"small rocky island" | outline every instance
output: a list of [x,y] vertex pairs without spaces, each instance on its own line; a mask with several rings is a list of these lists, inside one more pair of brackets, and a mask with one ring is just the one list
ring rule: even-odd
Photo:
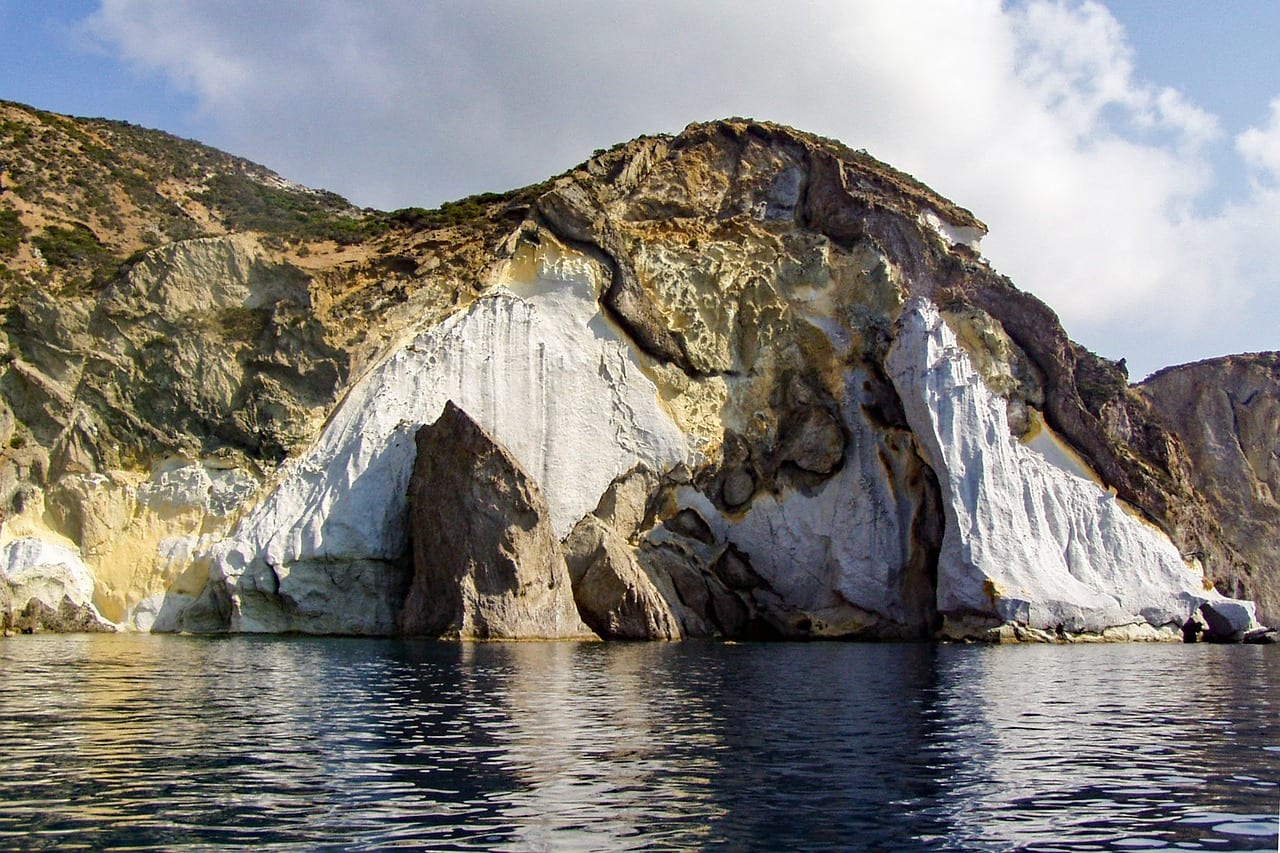
[[543,184],[423,210],[366,211],[199,144],[109,120],[74,119],[0,102],[0,142],[8,153],[0,193],[0,285],[5,351],[0,373],[0,618],[10,631],[289,632],[494,639],[848,638],[1012,641],[1265,640],[1280,614],[1280,355],[1255,353],[1170,369],[1132,386],[1123,368],[1071,342],[1052,310],[993,270],[978,250],[986,228],[972,214],[864,152],[778,125],[734,118],[622,144]]

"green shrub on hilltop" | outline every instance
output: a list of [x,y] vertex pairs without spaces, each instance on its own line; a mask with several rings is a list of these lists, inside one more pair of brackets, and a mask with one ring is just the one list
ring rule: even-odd
[[15,253],[21,240],[25,235],[25,229],[22,225],[17,211],[10,209],[0,209],[0,255],[11,255]]
[[376,235],[386,228],[378,217],[353,215],[346,201],[332,192],[299,190],[268,186],[244,174],[223,173],[210,176],[205,183],[206,190],[199,196],[202,202],[218,210],[232,230],[247,230],[317,239],[330,239],[343,244],[352,244]]
[[80,266],[96,268],[112,260],[111,252],[98,241],[91,229],[80,223],[74,223],[68,227],[51,226],[46,228],[43,233],[31,239],[49,266],[65,269]]
[[[87,222],[102,233],[140,232],[142,241],[151,245],[198,236],[208,227],[195,207],[205,206],[215,223],[231,231],[254,231],[283,238],[307,240],[331,239],[347,245],[378,236],[390,227],[384,215],[363,213],[336,194],[289,185],[268,169],[194,141],[122,122],[89,118],[71,118],[0,100],[0,159],[8,168],[5,190],[33,205],[56,208],[55,220]],[[94,251],[86,233],[71,234],[64,229],[43,235],[41,248],[52,266],[76,264]]]
[[511,205],[529,204],[552,187],[553,181],[549,180],[516,190],[500,193],[487,192],[444,203],[434,210],[415,207],[399,209],[387,214],[392,222],[415,229],[428,229],[460,225],[486,218],[492,208],[500,204]]

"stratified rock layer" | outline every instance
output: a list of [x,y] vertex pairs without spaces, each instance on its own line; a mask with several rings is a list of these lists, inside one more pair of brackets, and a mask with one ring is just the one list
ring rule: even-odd
[[417,457],[409,487],[410,528],[413,556],[413,577],[399,622],[401,634],[473,639],[561,639],[593,636],[578,617],[564,560],[550,523],[549,508],[539,489],[516,461],[451,401],[434,424],[420,428],[416,435]]

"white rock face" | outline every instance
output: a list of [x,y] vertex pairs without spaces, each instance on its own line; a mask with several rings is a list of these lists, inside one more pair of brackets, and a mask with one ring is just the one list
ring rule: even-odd
[[631,351],[604,320],[596,302],[602,271],[583,255],[542,247],[511,271],[490,296],[409,341],[358,383],[336,411],[315,446],[289,468],[278,488],[249,514],[232,537],[213,548],[211,579],[228,590],[232,631],[284,630],[391,633],[394,627],[399,578],[390,566],[403,563],[407,550],[407,486],[414,459],[414,433],[419,425],[435,421],[447,400],[452,400],[509,450],[547,496],[556,537],[564,537],[615,477],[641,463],[661,472],[686,458],[686,440],[659,406],[656,388],[637,366]]
[[154,473],[151,479],[137,487],[137,503],[157,510],[198,508],[206,514],[225,516],[233,512],[253,496],[259,485],[255,478],[236,468],[220,469],[203,464],[175,460]]
[[1255,603],[1251,601],[1241,601],[1229,599],[1219,599],[1207,602],[1201,609],[1201,614],[1212,631],[1220,637],[1227,638],[1238,636],[1260,627],[1257,621]]
[[797,491],[760,495],[742,520],[727,535],[730,541],[750,558],[752,567],[790,607],[804,611],[823,623],[820,632],[836,635],[855,632],[869,621],[867,616],[908,627],[924,621],[906,571],[913,551],[911,528],[915,508],[899,448],[888,445],[888,439],[868,424],[859,409],[862,375],[854,370],[847,380],[842,416],[851,438],[846,442],[844,467],[811,494]]
[[1010,437],[1004,401],[989,391],[931,302],[916,299],[905,310],[887,363],[913,429],[938,477],[943,497],[946,526],[938,570],[938,610],[946,616],[990,615],[1049,631],[1100,632],[1109,627],[1145,623],[1157,627],[1182,625],[1203,601],[1217,596],[1204,592],[1201,575],[1190,569],[1166,535],[1130,514],[1115,497],[1088,480],[1067,472]]
[[77,606],[92,605],[94,586],[93,575],[78,553],[64,546],[32,537],[26,537],[9,542],[0,548],[0,581],[8,585],[14,610],[20,612],[31,600],[37,600],[56,610],[66,596]]
[[975,251],[980,251],[981,240],[987,235],[985,229],[971,226],[957,226],[943,219],[934,210],[925,210],[919,217],[921,222],[933,230],[946,242],[948,246],[963,245]]

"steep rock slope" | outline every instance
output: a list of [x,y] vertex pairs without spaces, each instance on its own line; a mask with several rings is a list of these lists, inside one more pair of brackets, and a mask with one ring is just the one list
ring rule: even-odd
[[908,418],[930,464],[941,480],[946,518],[938,571],[938,607],[942,612],[984,614],[992,604],[1005,623],[1052,629],[1056,632],[1104,634],[1113,629],[1140,630],[1185,622],[1204,600],[1205,587],[1165,534],[1127,512],[1116,498],[1077,473],[1064,470],[1034,448],[1009,439],[1006,404],[982,383],[968,356],[958,351],[957,339],[930,302],[920,298],[908,306],[888,360]]
[[208,571],[204,551],[228,533],[282,461],[312,439],[349,383],[405,326],[437,319],[471,296],[490,224],[444,211],[427,216],[441,227],[412,231],[393,216],[357,210],[336,196],[292,185],[263,168],[188,141],[114,122],[68,118],[0,101],[0,348],[0,539],[48,541],[83,559],[96,580],[93,600],[109,620],[146,629],[166,601],[203,590]]
[[1213,509],[1225,539],[1244,559],[1215,577],[1221,590],[1226,594],[1257,600],[1260,618],[1267,624],[1280,623],[1280,581],[1273,568],[1280,565],[1280,446],[1280,353],[1260,353],[1215,359],[1163,370],[1145,380],[1138,388],[1149,399],[1165,425],[1183,442],[1192,480]]
[[[29,271],[15,261],[6,306],[9,447],[4,538],[58,542],[83,557],[99,582],[94,597],[110,619],[155,630],[393,633],[403,616],[411,564],[407,488],[415,463],[414,434],[452,404],[505,451],[545,498],[547,522],[563,553],[579,614],[601,636],[1172,637],[1213,593],[1209,581],[1248,564],[1194,488],[1183,447],[1117,367],[1072,344],[1049,309],[993,272],[976,252],[984,228],[971,214],[862,152],[775,125],[733,119],[619,145],[545,185],[425,211],[357,212],[333,203],[312,218],[349,225],[340,235],[270,218],[158,247],[76,286],[73,273]],[[24,200],[17,258],[36,246]],[[223,166],[260,187],[273,180],[236,163]],[[78,132],[109,135],[111,124],[71,122]],[[69,120],[28,112],[25,119],[63,127]],[[1009,536],[1040,543],[1018,551]],[[1246,607],[1231,629],[1250,627]]]

